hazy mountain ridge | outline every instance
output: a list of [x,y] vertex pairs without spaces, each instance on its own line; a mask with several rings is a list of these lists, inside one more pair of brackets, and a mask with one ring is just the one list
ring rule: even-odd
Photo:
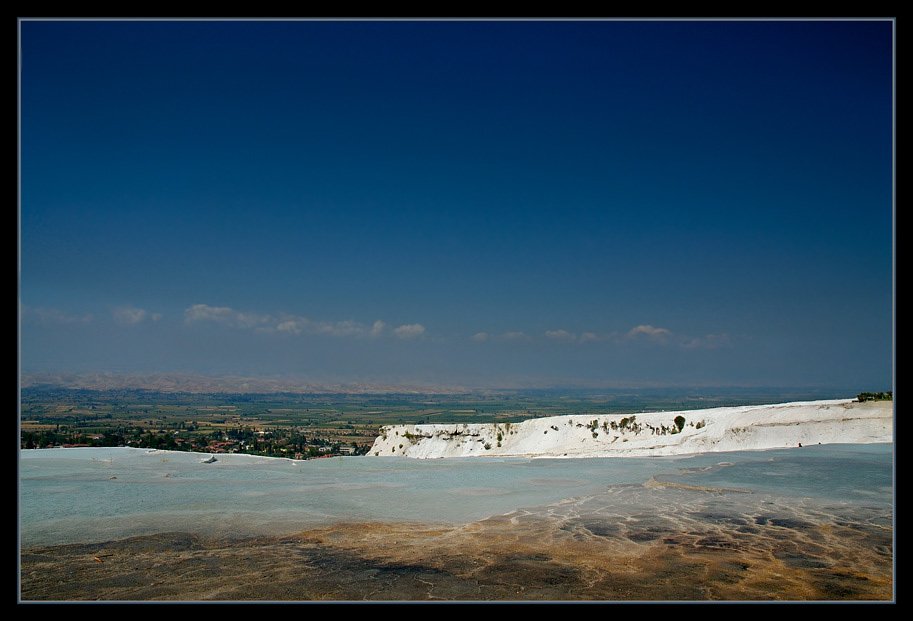
[[223,376],[219,377],[190,374],[169,374],[61,373],[31,373],[21,375],[20,386],[26,388],[45,386],[74,389],[105,390],[137,389],[164,392],[203,393],[253,393],[260,394],[283,393],[369,394],[394,393],[436,394],[459,394],[469,392],[465,387],[422,386],[374,383],[322,383],[293,378],[263,378],[243,376]]

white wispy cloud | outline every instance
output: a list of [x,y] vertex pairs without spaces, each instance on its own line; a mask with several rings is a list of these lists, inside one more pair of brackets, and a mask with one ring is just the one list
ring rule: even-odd
[[[186,323],[208,322],[232,328],[251,329],[263,333],[280,333],[290,335],[311,335],[337,337],[379,337],[386,333],[387,325],[383,320],[375,320],[372,325],[350,320],[335,321],[313,320],[304,316],[285,313],[271,314],[244,312],[228,307],[212,306],[204,304],[194,304],[186,309],[184,313]],[[420,324],[407,324],[396,328],[393,332],[398,338],[414,338],[422,335],[426,329]]]
[[529,340],[530,337],[524,332],[520,331],[509,331],[498,335],[497,339],[503,340],[514,341],[525,340]]
[[305,317],[283,314],[277,320],[268,322],[266,326],[262,326],[257,330],[265,332],[282,332],[297,335],[301,334],[324,335],[339,337],[352,336],[365,336],[368,332],[367,326],[353,321],[330,322],[326,321],[314,321]]
[[364,336],[368,331],[367,326],[358,322],[347,320],[346,321],[330,322],[311,322],[316,334],[321,334],[339,337],[356,336]]
[[[591,343],[606,343],[612,345],[638,341],[666,346],[676,346],[685,349],[714,349],[731,346],[731,340],[728,334],[724,333],[711,334],[695,337],[676,333],[669,329],[648,324],[640,324],[625,332],[613,331],[609,332],[583,331],[578,334],[565,329],[548,330],[541,334],[545,339],[556,342],[584,344]],[[512,331],[496,334],[480,331],[470,337],[472,341],[482,343],[493,341],[529,341],[533,340],[527,333],[520,331]]]
[[162,315],[158,313],[150,313],[144,309],[128,305],[115,308],[112,312],[112,316],[117,323],[123,325],[135,325],[141,323],[147,319],[154,322],[160,320]]
[[717,333],[700,336],[693,336],[675,333],[669,329],[657,327],[644,323],[633,328],[625,335],[629,339],[645,338],[651,341],[665,345],[676,346],[686,349],[715,349],[728,347],[732,344],[730,336],[725,333]]
[[417,323],[415,324],[404,324],[394,329],[394,333],[398,338],[405,339],[413,339],[419,337],[424,334],[426,328],[422,325]]
[[275,328],[278,331],[297,335],[304,331],[300,321],[292,319],[286,319],[278,323]]
[[701,337],[687,337],[683,338],[680,344],[682,348],[691,349],[717,349],[723,347],[727,347],[731,345],[731,339],[728,334],[723,333],[719,334],[708,334]]
[[228,307],[218,307],[205,304],[195,304],[185,310],[185,323],[206,322],[213,322],[224,326],[236,328],[252,328],[268,324],[272,324],[275,320],[272,316],[254,313],[241,312]]
[[474,334],[469,338],[476,343],[495,342],[509,342],[530,341],[531,337],[526,333],[522,331],[506,331],[502,333],[493,333],[481,331]]
[[21,308],[21,312],[23,320],[29,320],[41,324],[83,324],[91,322],[94,316],[90,314],[75,315],[55,308],[37,307],[31,307],[23,305]]
[[651,340],[662,342],[669,338],[673,332],[665,328],[655,327],[648,324],[643,324],[633,327],[627,334],[628,338],[632,338],[645,337]]
[[576,335],[570,332],[563,329],[559,329],[557,330],[550,330],[545,332],[545,335],[548,339],[565,342],[572,342],[576,340]]

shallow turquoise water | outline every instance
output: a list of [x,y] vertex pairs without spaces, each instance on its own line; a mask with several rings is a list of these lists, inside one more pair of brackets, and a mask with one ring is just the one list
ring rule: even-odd
[[669,480],[717,487],[734,487],[789,496],[799,496],[850,502],[869,502],[875,500],[890,502],[893,486],[891,445],[883,444],[861,445],[818,445],[794,449],[727,453],[726,461],[733,462],[730,466],[689,473]]
[[[221,455],[214,464],[201,464],[199,454],[124,448],[23,450],[20,454],[20,532],[23,546],[94,541],[167,531],[185,531],[224,536],[288,533],[318,524],[339,521],[394,520],[459,523],[523,509],[552,506],[574,499],[601,499],[623,516],[629,495],[615,493],[622,488],[636,490],[638,512],[655,499],[641,485],[650,480],[744,491],[738,498],[796,500],[821,506],[865,507],[890,513],[892,502],[892,444],[822,445],[793,449],[716,453],[685,457],[565,459],[475,458],[436,460],[346,457],[298,462],[241,455]],[[662,506],[656,511],[673,512],[675,507]]]

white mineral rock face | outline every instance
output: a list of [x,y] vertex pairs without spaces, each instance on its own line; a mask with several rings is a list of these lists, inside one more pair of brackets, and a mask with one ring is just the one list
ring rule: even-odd
[[[893,401],[861,403],[847,399],[695,410],[618,415],[574,415],[532,419],[516,423],[395,425],[383,427],[368,455],[428,458],[479,456],[588,457],[668,455],[790,447],[818,444],[891,442],[893,438]],[[686,419],[680,433],[675,421],[679,415]]]

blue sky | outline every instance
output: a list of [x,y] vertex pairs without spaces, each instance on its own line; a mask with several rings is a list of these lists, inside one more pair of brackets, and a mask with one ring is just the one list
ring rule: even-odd
[[892,23],[868,22],[28,22],[21,23],[21,358],[23,371],[185,372],[299,376],[317,380],[485,385],[772,385],[888,389],[892,370]]

